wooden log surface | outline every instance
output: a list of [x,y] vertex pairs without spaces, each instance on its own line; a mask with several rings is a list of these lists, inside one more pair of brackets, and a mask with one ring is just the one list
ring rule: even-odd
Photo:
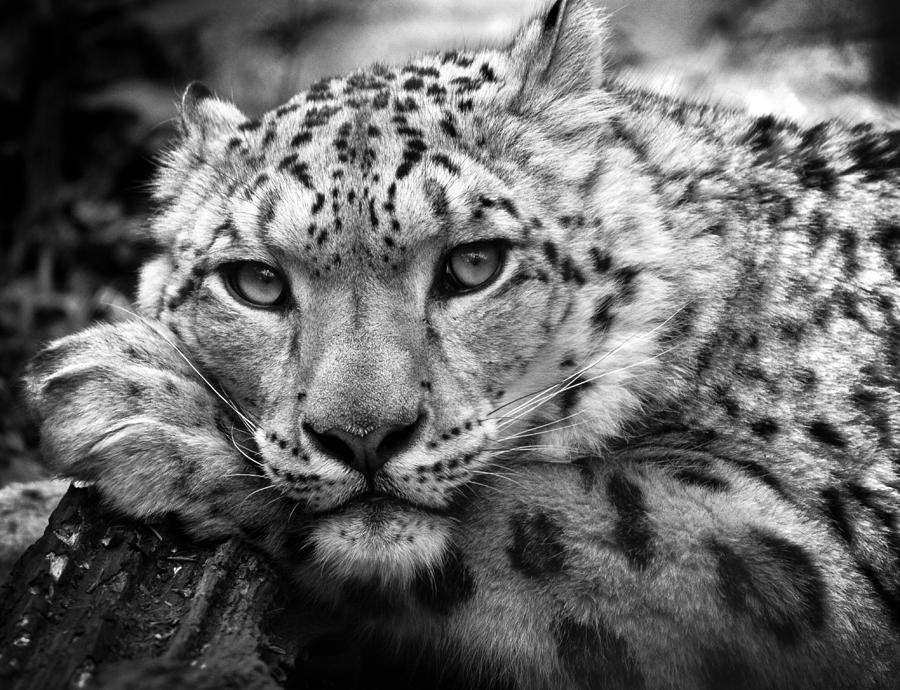
[[0,593],[0,686],[9,690],[52,690],[56,688],[282,688],[299,641],[262,630],[265,619],[278,604],[280,578],[251,548],[234,540],[220,544],[194,545],[174,528],[137,525],[104,514],[91,490],[71,488],[63,498],[42,538],[25,552]]

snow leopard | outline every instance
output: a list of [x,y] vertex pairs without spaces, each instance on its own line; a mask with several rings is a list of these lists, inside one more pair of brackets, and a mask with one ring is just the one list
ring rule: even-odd
[[353,623],[354,635],[432,654],[470,686],[541,688],[896,688],[900,680],[900,134],[831,120],[811,127],[654,93],[612,75],[603,62],[607,22],[588,0],[555,0],[499,49],[454,50],[318,81],[274,110],[252,119],[196,82],[183,93],[180,136],[159,164],[151,225],[160,252],[143,266],[133,319],[97,326],[53,342],[33,360],[25,382],[49,458],[60,475],[92,483],[111,507],[142,520],[174,514],[195,538],[242,537],[262,548],[320,608]]

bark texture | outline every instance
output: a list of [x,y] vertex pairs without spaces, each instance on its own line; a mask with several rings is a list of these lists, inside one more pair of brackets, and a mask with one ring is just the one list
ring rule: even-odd
[[281,610],[278,575],[250,548],[233,540],[222,544],[198,545],[190,542],[173,528],[144,526],[126,522],[104,513],[92,491],[72,487],[63,498],[42,538],[23,555],[0,593],[0,686],[10,690],[72,688],[241,688],[264,689],[284,687],[301,640],[263,630],[264,622],[273,618],[272,612]]

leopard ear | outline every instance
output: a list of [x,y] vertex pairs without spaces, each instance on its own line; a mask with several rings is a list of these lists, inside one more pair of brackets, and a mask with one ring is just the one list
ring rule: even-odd
[[199,82],[192,82],[187,87],[183,95],[180,109],[182,134],[185,140],[203,142],[233,132],[238,125],[247,119],[233,104],[217,99],[205,85]]
[[513,109],[527,109],[548,99],[553,99],[595,88],[602,81],[602,49],[606,33],[603,18],[591,0],[555,0],[545,11],[526,24],[514,41],[510,51],[510,58],[520,71],[520,90],[513,104]]

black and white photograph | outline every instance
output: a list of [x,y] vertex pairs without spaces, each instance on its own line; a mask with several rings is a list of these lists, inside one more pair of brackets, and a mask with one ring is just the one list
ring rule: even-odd
[[900,690],[900,1],[885,0],[3,0],[0,23],[0,688],[12,690]]

